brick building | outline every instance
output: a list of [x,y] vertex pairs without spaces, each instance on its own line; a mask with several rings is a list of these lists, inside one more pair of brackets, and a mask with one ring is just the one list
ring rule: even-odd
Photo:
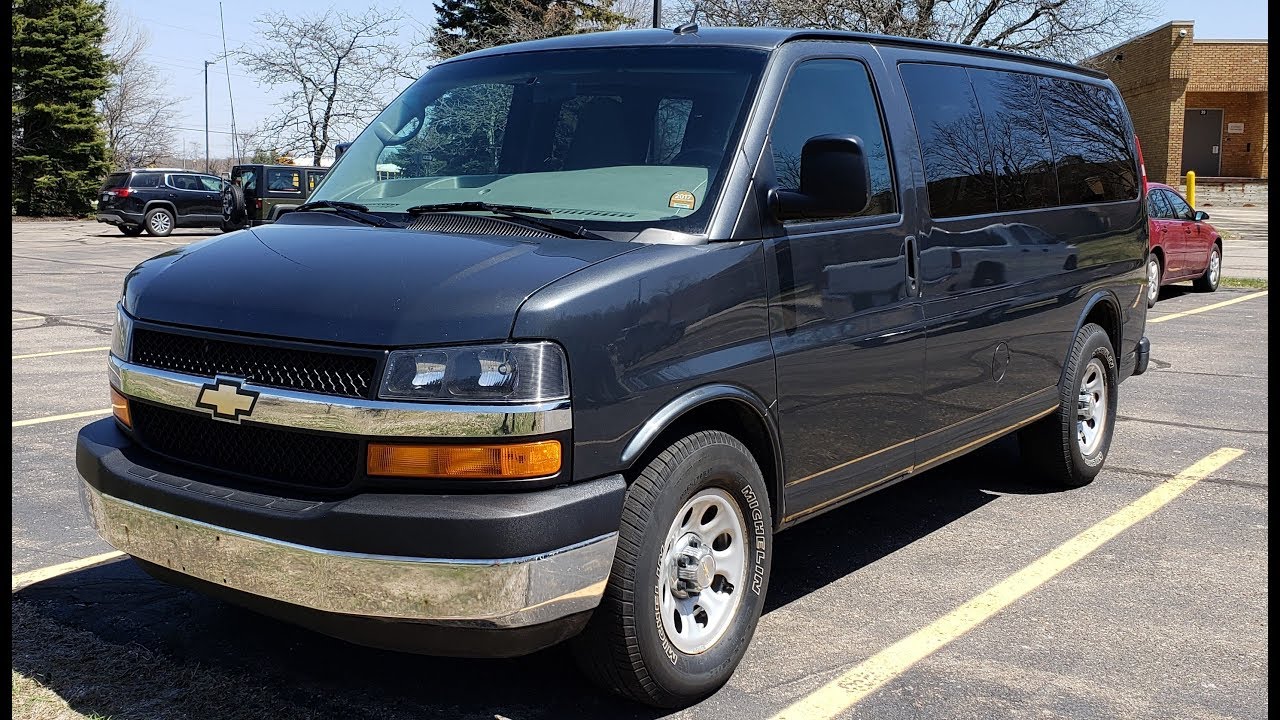
[[1146,169],[1150,180],[1178,185],[1187,170],[1194,170],[1198,178],[1266,179],[1267,175],[1268,124],[1267,87],[1267,40],[1196,40],[1192,21],[1173,21],[1089,58],[1082,63],[1105,71],[1119,88],[1131,114],[1142,147]]

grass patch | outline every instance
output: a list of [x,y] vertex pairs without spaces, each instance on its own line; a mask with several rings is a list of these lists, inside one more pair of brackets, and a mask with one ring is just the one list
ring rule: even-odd
[[1238,278],[1224,277],[1220,279],[1220,287],[1244,289],[1268,289],[1268,282],[1266,279],[1252,278]]

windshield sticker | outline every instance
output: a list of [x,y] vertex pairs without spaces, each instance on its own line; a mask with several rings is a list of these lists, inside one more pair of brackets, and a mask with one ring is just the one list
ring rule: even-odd
[[669,207],[682,209],[693,210],[695,203],[695,196],[690,191],[681,190],[672,194],[669,201]]

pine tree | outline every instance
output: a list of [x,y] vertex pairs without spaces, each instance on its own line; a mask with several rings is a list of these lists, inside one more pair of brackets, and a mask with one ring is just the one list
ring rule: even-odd
[[435,4],[437,23],[432,38],[438,58],[444,59],[468,52],[498,45],[582,32],[617,29],[631,23],[632,19],[612,9],[616,0],[442,0]]
[[107,29],[104,4],[90,0],[13,0],[13,41],[11,59],[13,92],[12,199],[19,215],[81,215],[90,211],[92,199],[109,168],[108,152],[94,104],[108,91],[110,64],[102,46]]

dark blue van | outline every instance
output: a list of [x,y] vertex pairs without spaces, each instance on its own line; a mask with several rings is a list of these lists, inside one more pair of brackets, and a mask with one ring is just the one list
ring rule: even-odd
[[115,415],[81,431],[77,457],[86,508],[101,535],[155,575],[357,643],[435,654],[513,656],[571,639],[583,670],[604,685],[646,704],[682,706],[710,694],[729,678],[751,640],[770,581],[788,583],[785,567],[771,577],[773,534],[1015,432],[1034,476],[1057,486],[1083,486],[1099,473],[1113,438],[1120,382],[1147,369],[1145,178],[1131,121],[1107,77],[1072,65],[963,46],[842,32],[683,28],[573,36],[485,50],[442,63],[405,91],[348,148],[304,204],[271,223],[153,257],[127,275],[108,362]]

